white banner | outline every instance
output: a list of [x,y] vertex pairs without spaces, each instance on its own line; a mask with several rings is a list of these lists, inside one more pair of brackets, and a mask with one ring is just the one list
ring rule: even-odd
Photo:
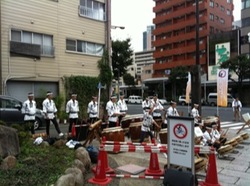
[[227,99],[228,83],[228,69],[218,69],[217,72],[217,104],[218,106],[227,107]]

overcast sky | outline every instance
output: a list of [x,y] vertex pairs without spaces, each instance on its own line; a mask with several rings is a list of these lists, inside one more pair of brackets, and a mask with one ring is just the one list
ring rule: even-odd
[[[142,51],[142,32],[146,31],[146,27],[153,24],[153,19],[155,16],[153,12],[153,8],[156,3],[152,0],[111,0],[111,14],[112,18],[111,25],[114,26],[124,26],[125,28],[124,30],[118,29],[111,29],[111,35],[113,40],[119,39],[120,40],[124,40],[127,38],[131,38],[132,47],[135,52]],[[239,20],[240,18],[241,0],[234,0],[235,7],[234,8],[234,20]]]

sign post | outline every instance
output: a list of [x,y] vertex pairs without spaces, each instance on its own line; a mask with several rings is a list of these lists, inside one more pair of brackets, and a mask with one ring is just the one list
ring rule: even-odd
[[168,168],[171,168],[171,165],[175,165],[180,166],[184,168],[187,168],[187,170],[191,169],[193,175],[195,174],[194,161],[194,120],[193,118],[185,117],[179,117],[169,116],[168,119]]

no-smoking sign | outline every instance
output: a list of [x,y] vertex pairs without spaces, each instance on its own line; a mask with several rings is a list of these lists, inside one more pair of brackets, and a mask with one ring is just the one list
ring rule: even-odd
[[176,137],[180,139],[182,139],[186,137],[188,133],[188,131],[185,125],[180,123],[179,123],[175,125],[173,129],[173,132]]

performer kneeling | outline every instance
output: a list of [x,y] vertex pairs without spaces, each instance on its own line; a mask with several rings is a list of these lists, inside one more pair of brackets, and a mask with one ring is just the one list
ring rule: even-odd
[[153,135],[151,131],[151,128],[152,124],[153,124],[159,128],[161,128],[155,121],[152,116],[152,111],[153,111],[152,107],[149,111],[148,109],[148,112],[144,112],[143,119],[143,123],[141,127],[141,130],[140,141],[138,142],[142,143],[144,140],[146,135],[148,134],[150,137],[152,141]]

